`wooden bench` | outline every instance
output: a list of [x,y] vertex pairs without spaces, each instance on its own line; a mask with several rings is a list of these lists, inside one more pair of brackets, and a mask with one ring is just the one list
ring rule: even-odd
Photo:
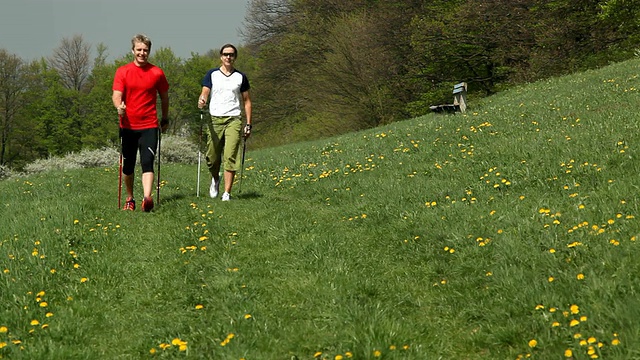
[[440,113],[453,113],[459,111],[463,113],[466,111],[467,103],[466,99],[467,89],[467,82],[462,82],[454,85],[453,91],[454,99],[453,104],[447,104],[430,106],[430,108],[433,112]]

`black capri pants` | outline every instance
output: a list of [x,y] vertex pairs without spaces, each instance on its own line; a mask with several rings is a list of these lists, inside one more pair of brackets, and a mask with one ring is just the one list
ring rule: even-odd
[[151,128],[142,130],[120,129],[122,140],[123,170],[123,174],[128,175],[133,174],[136,165],[137,151],[140,155],[140,161],[143,173],[154,172],[154,163],[157,150],[158,140],[158,128]]

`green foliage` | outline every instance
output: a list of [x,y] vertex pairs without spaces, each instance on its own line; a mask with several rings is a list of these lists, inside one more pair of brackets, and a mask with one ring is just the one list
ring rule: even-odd
[[[341,136],[249,152],[231,203],[196,195],[196,166],[170,163],[163,167],[161,201],[152,213],[116,210],[117,163],[90,169],[55,171],[0,181],[0,289],[0,356],[13,359],[54,358],[165,358],[296,359],[524,359],[585,358],[628,359],[640,352],[636,339],[640,333],[638,285],[638,185],[640,132],[634,114],[639,102],[640,59],[595,70],[532,83],[477,101],[473,111],[464,114],[424,116]],[[142,192],[136,181],[136,197]]]
[[[450,85],[463,81],[469,83],[469,98],[475,100],[511,87],[550,77],[598,67],[631,58],[640,45],[640,12],[637,1],[599,0],[578,1],[566,0],[427,1],[328,1],[324,0],[280,1],[251,0],[248,5],[243,32],[245,44],[240,47],[236,67],[248,75],[252,86],[254,133],[253,147],[263,147],[328,136],[389,124],[404,118],[430,113],[429,106],[451,102]],[[133,60],[130,51],[107,65],[105,46],[97,44],[98,53],[86,83],[84,68],[69,72],[59,61],[54,69],[44,59],[22,67],[23,73],[15,76],[25,80],[14,82],[23,86],[18,107],[12,116],[3,115],[3,137],[0,148],[0,161],[18,170],[33,160],[72,151],[101,148],[117,142],[117,119],[111,103],[111,87],[115,68]],[[199,112],[196,106],[201,80],[207,70],[218,65],[218,49],[184,59],[177,58],[170,48],[157,48],[151,54],[151,62],[163,68],[170,83],[170,133],[197,140],[200,132]],[[59,46],[78,50],[78,59],[84,59],[82,37],[75,36]],[[61,85],[70,81],[77,85],[71,90]],[[7,93],[8,85],[0,85],[0,92]]]
[[200,132],[200,119],[199,110],[197,107],[197,100],[202,88],[201,83],[202,79],[208,70],[216,65],[211,58],[204,56],[193,54],[192,57],[182,63],[175,71],[167,73],[168,79],[170,82],[170,93],[171,117],[172,123],[170,127],[173,133],[178,133],[183,130],[188,129],[193,141],[196,142]]
[[81,114],[82,118],[81,125],[82,130],[81,135],[82,149],[93,149],[118,143],[118,131],[119,121],[111,100],[113,79],[115,74],[116,67],[112,64],[103,64],[99,61],[95,61],[98,63],[93,67],[91,75],[88,80],[88,89],[87,93],[81,95]]

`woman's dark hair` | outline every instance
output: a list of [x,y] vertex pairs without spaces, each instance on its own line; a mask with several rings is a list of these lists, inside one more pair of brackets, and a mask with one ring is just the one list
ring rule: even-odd
[[228,43],[228,44],[223,45],[220,49],[220,55],[222,55],[224,51],[225,48],[232,48],[234,51],[235,56],[237,59],[238,53],[238,52],[236,48],[233,44]]

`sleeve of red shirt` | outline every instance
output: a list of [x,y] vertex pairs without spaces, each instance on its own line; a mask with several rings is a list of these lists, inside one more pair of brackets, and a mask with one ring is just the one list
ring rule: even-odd
[[118,68],[116,71],[113,84],[112,90],[117,91],[124,92],[124,72],[122,68]]

